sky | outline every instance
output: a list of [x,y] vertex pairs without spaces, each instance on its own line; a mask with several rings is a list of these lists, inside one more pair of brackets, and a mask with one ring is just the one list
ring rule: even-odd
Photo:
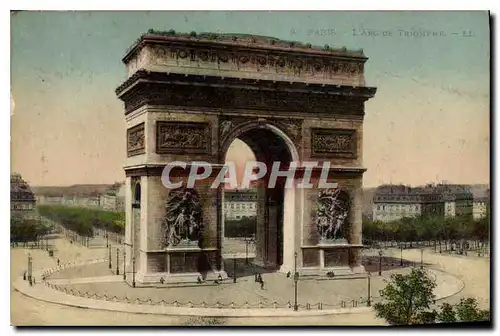
[[[123,105],[113,90],[126,79],[125,67],[121,60],[127,48],[147,29],[206,32],[248,33],[335,47],[362,48],[369,59],[365,66],[366,84],[378,88],[377,95],[366,103],[363,138],[364,187],[374,187],[384,183],[401,183],[413,185],[445,181],[453,183],[489,183],[490,110],[489,105],[489,61],[490,53],[488,12],[183,12],[17,12],[11,16],[11,170],[20,173],[31,185],[67,185],[85,183],[111,183],[124,179],[125,145],[125,122]],[[227,155],[228,160],[245,161],[253,155],[243,143],[235,141]]]

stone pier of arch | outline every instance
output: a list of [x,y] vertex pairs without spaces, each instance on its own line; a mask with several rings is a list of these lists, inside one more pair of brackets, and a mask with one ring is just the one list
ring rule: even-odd
[[[362,246],[362,177],[365,170],[362,160],[362,147],[364,103],[375,95],[376,89],[365,85],[364,65],[367,60],[362,51],[323,49],[266,37],[233,34],[219,35],[215,34],[192,36],[153,33],[143,35],[129,50],[123,59],[129,77],[115,91],[124,104],[126,125],[127,156],[124,168],[126,175],[126,220],[127,270],[136,273],[136,281],[145,283],[163,281],[196,281],[200,276],[227,277],[222,261],[222,189],[209,188],[223,166],[227,147],[237,138],[248,144],[259,161],[270,162],[275,161],[296,162],[301,172],[305,162],[330,163],[328,180],[335,183],[349,197],[349,207],[342,242],[323,242],[317,225],[319,188],[265,188],[265,178],[258,189],[258,221],[256,237],[256,263],[283,272],[293,271],[296,266],[300,274],[317,275],[363,272],[360,255]],[[201,225],[195,238],[189,236],[189,244],[168,241],[168,205],[172,192],[163,185],[161,175],[166,164],[175,161],[188,162],[188,168],[172,171],[172,181],[186,183],[190,163],[200,161],[211,163],[213,169],[211,175],[195,184],[197,210],[189,210],[201,216],[195,221]],[[315,186],[321,172],[317,168],[310,178]]]

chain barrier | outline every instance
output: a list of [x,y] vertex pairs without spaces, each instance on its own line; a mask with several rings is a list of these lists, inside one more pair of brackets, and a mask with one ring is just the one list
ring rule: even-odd
[[[187,301],[189,302],[180,302],[176,300],[172,302],[164,300],[156,301],[150,298],[148,299],[122,297],[122,298],[115,295],[109,296],[106,294],[100,295],[96,293],[85,292],[49,283],[46,283],[47,286],[55,290],[71,295],[85,298],[115,302],[124,302],[134,304],[158,305],[179,307],[196,308],[213,308],[222,309],[226,308],[235,309],[253,309],[257,308],[262,309],[266,309],[293,308],[292,302],[280,303],[276,301],[270,302],[264,302],[250,303],[246,301],[242,304],[238,304],[233,301],[226,303],[218,301],[214,304],[211,304],[205,301],[199,302]],[[322,310],[326,307],[333,308],[338,308],[340,304],[340,308],[347,308],[347,302],[343,300],[338,304],[326,304],[321,302],[315,303],[310,303],[298,304],[299,308],[307,310]],[[350,306],[354,308],[360,303],[366,302],[362,297],[360,301],[352,300]]]
[[[256,303],[250,303],[247,301],[241,304],[232,301],[228,303],[223,303],[219,301],[211,304],[204,301],[196,303],[191,301],[185,302],[180,302],[176,300],[172,302],[162,300],[156,301],[150,298],[144,300],[140,298],[131,298],[124,296],[122,299],[117,296],[109,296],[105,294],[99,294],[86,291],[85,292],[52,283],[44,279],[44,284],[50,288],[64,293],[70,295],[91,299],[115,302],[124,302],[132,304],[160,305],[167,306],[194,308],[214,308],[221,309],[225,308],[238,309],[267,309],[292,308],[293,304],[289,301],[282,303],[276,301],[270,302],[264,302],[260,301]],[[316,303],[306,303],[297,305],[302,309],[309,310],[322,310],[330,308],[347,308],[347,301],[343,300],[336,304],[329,304],[320,302]],[[61,270],[77,265],[77,262],[69,262],[56,267],[48,269],[42,272],[43,276],[49,276]],[[104,258],[85,260],[78,262],[78,264],[98,263],[107,260]],[[349,307],[358,307],[358,304],[362,304],[368,301],[361,297],[360,300],[351,300]],[[371,302],[376,298],[372,297]]]

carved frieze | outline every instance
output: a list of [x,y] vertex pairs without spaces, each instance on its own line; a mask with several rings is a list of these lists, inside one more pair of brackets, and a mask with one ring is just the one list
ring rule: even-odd
[[185,153],[210,154],[211,150],[211,132],[209,123],[201,122],[182,122],[158,121],[156,131],[156,152],[160,154],[169,153]]
[[131,128],[127,129],[127,156],[129,157],[137,155],[144,154],[145,152],[145,131],[144,126],[145,128],[144,122]]
[[[361,76],[364,70],[362,59],[340,59],[334,58],[330,55],[326,57],[313,57],[297,54],[282,55],[270,53],[239,51],[237,50],[230,52],[224,50],[210,49],[201,46],[194,48],[186,46],[182,47],[159,45],[152,45],[147,48],[151,50],[150,62],[154,64],[166,64],[170,62],[183,62],[204,63],[202,64],[212,63],[214,67],[219,67],[223,64],[239,69],[243,67],[246,70],[259,72],[280,73],[287,73],[297,75],[332,78],[341,76],[344,77],[357,77]],[[134,65],[134,59],[130,59],[128,66]]]
[[314,128],[310,131],[312,132],[311,139],[312,156],[321,157],[355,158],[357,154],[356,151],[356,131],[352,129],[328,129]]
[[[210,78],[211,82],[217,82],[218,86],[204,85],[190,85],[191,81],[182,76],[170,75],[159,73],[150,73],[143,71],[133,76],[118,88],[117,93],[142,78],[142,82],[119,97],[125,102],[125,108],[128,114],[144,104],[171,105],[175,106],[244,109],[309,113],[321,113],[335,115],[351,115],[364,116],[364,101],[375,91],[370,88],[360,88],[342,87],[334,88],[336,94],[328,94],[317,92],[298,91],[283,89],[259,90],[258,88],[269,83],[251,83],[242,80],[234,83],[227,79],[219,83],[216,78]],[[174,81],[183,80],[188,85],[181,85],[161,83],[161,81]],[[209,79],[196,78],[196,81],[209,81]],[[241,87],[242,82],[246,84],[246,88]],[[232,84],[239,84],[240,88]]]

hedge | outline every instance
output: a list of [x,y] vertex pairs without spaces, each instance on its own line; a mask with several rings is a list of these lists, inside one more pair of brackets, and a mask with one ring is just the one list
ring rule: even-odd
[[38,206],[38,210],[41,215],[61,224],[65,228],[73,231],[82,236],[92,236],[94,227],[108,231],[118,233],[123,233],[125,224],[125,216],[124,212],[115,212],[96,209],[63,206],[59,205],[44,205]]

